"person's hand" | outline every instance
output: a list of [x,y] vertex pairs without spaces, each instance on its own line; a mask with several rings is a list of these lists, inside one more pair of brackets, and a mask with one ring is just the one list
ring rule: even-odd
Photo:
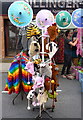
[[79,40],[78,42],[78,38],[76,38],[75,42],[76,40],[76,44],[78,44]]
[[73,42],[75,42],[77,38],[75,36],[73,39]]

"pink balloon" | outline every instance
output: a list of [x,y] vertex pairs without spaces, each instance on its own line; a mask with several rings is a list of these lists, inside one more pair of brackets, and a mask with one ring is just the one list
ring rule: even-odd
[[48,10],[44,10],[46,9],[42,10],[41,10],[37,13],[36,18],[36,22],[37,26],[41,29],[46,28],[44,27],[48,25],[52,25],[53,22],[54,24],[54,17],[52,13]]

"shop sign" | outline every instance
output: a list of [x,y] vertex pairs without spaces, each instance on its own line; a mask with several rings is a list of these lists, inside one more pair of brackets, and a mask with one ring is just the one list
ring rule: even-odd
[[[83,0],[23,0],[27,2],[28,2],[31,6],[35,15],[36,14],[40,11],[39,10],[43,9],[47,9],[51,11],[53,14],[57,14],[60,10],[66,10],[70,12],[71,14],[73,10],[79,8],[83,8]],[[9,7],[12,2],[2,2],[2,7],[3,5],[2,10],[2,14],[7,14],[7,11]]]
[[67,9],[72,10],[83,7],[83,0],[26,0],[31,6],[33,9],[35,13],[36,14],[39,10],[40,9],[47,9],[52,10],[50,11],[56,14],[57,11],[55,10],[60,10],[64,9],[69,10]]

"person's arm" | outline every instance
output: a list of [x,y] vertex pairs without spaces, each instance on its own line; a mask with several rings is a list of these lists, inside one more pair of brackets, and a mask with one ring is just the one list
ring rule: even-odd
[[78,39],[77,38],[74,42],[70,41],[69,44],[73,46],[75,46],[77,43]]

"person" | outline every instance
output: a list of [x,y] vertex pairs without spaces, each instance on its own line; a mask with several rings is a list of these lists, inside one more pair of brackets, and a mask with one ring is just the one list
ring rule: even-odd
[[[61,73],[62,77],[65,78],[66,78],[66,75],[70,74],[70,70],[72,58],[72,46],[75,46],[77,43],[77,38],[74,42],[72,41],[73,31],[71,30],[67,30],[65,33],[66,39],[65,37],[64,44],[64,62],[63,67]],[[66,74],[65,76],[65,70],[67,67]]]

